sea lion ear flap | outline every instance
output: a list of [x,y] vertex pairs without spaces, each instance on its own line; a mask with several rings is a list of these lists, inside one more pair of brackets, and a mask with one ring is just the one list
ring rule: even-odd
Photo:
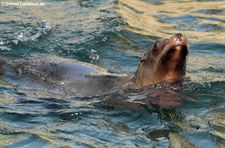
[[146,61],[147,57],[147,53],[145,53],[143,57],[141,59],[141,63]]

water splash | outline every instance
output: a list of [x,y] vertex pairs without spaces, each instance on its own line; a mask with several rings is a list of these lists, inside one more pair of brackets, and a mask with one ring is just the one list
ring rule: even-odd
[[7,50],[5,51],[10,51],[11,50],[8,46],[7,48],[7,44],[8,42],[0,39],[0,50],[4,51]]
[[99,55],[98,55],[96,50],[92,49],[90,51],[90,56],[89,56],[91,60],[91,63],[96,63],[99,59]]
[[43,21],[37,22],[37,23],[33,25],[34,24],[27,24],[26,26],[22,27],[22,29],[14,33],[14,38],[13,42],[17,45],[20,42],[37,41],[36,40],[43,35],[47,34],[51,29],[53,27],[45,20],[41,20]]

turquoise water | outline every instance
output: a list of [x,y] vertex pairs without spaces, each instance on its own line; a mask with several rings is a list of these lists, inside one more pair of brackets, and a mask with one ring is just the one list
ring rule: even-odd
[[[187,76],[191,78],[182,89],[186,93],[190,100],[181,107],[170,110],[166,110],[155,108],[144,108],[138,111],[125,108],[115,109],[94,105],[101,99],[94,97],[57,99],[53,97],[39,98],[25,93],[19,92],[17,87],[6,83],[4,79],[0,78],[0,147],[7,147],[189,147],[225,147],[225,65],[225,1],[189,1],[133,0],[79,0],[75,1],[43,0],[44,6],[4,5],[7,3],[1,3],[0,10],[0,55],[9,58],[19,58],[37,53],[52,54],[62,57],[74,59],[98,65],[116,73],[124,73],[132,75],[136,70],[141,57],[156,39],[170,36],[175,33],[180,32],[187,35],[190,47],[190,53],[187,66]],[[129,94],[124,93],[114,97],[130,95],[134,97],[141,97],[139,93]]]

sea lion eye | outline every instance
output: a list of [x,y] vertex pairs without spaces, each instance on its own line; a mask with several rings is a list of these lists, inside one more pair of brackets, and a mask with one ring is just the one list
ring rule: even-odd
[[152,50],[153,53],[157,53],[158,50],[160,46],[160,41],[156,41],[153,45]]
[[159,46],[160,45],[160,41],[156,41],[153,45],[153,49],[157,49]]

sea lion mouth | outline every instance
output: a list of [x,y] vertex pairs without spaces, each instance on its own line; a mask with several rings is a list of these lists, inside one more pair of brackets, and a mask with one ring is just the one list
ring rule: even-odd
[[188,54],[188,47],[186,46],[176,46],[172,48],[171,48],[163,55],[161,59],[161,63],[163,63],[163,64],[167,62],[172,59],[173,59],[178,62],[181,61],[179,62],[185,61]]
[[161,52],[160,59],[159,59],[163,65],[164,64],[170,60],[172,60],[178,62],[184,63],[186,60],[186,58],[189,53],[189,49],[187,44],[187,40],[186,36],[179,33],[177,34],[176,34],[170,38],[166,40],[166,44],[164,48],[163,48]]

